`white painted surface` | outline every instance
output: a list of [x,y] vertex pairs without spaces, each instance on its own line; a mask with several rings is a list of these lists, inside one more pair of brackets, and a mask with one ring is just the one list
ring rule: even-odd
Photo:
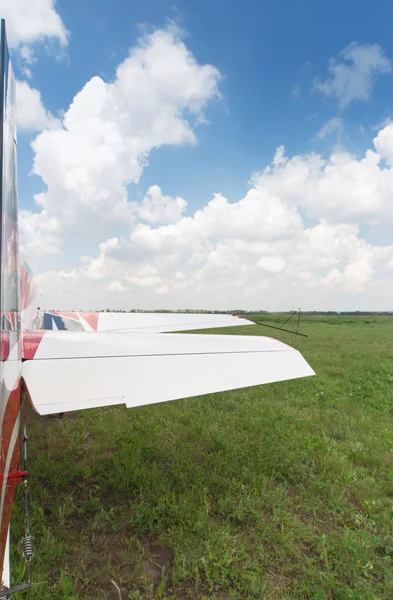
[[276,340],[264,337],[187,335],[57,332],[46,332],[34,359],[23,364],[22,373],[35,408],[41,415],[122,403],[132,407],[273,382],[313,375],[313,371],[299,352]]
[[165,334],[121,332],[90,332],[68,331],[46,331],[37,349],[34,360],[50,358],[105,357],[126,356],[212,353],[290,351],[294,351],[291,347],[276,339],[263,336],[213,335],[197,334]]
[[245,325],[250,325],[254,323],[246,319],[231,315],[221,314],[200,314],[178,313],[100,313],[99,315],[97,331],[147,331],[151,333],[182,331],[197,329],[204,329],[220,327],[225,327]]
[[[187,331],[191,330],[250,325],[256,324],[244,318],[226,314],[201,314],[179,313],[94,313],[98,316],[97,331],[121,331],[158,333],[164,332]],[[92,313],[55,313],[45,312],[54,318],[47,320],[46,326],[47,330],[57,329],[55,322],[56,318],[61,317],[63,324],[67,330],[81,330],[90,331],[94,329],[88,321]]]
[[2,582],[8,589],[10,586],[10,529],[9,527],[8,531],[5,549],[3,568],[2,577]]

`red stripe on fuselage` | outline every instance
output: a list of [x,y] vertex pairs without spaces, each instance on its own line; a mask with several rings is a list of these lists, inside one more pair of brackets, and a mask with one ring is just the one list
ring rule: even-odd
[[4,361],[8,358],[10,351],[10,331],[5,330],[1,330],[0,333],[0,360]]
[[[0,456],[0,472],[4,472],[5,468],[5,464],[7,459],[9,446],[13,430],[20,410],[21,388],[21,380],[19,379],[15,389],[10,392],[7,402],[4,414],[2,426],[2,440]],[[9,470],[16,470],[14,467]]]
[[[3,565],[6,542],[16,488],[20,480],[14,476],[8,479],[5,475],[10,443],[13,432],[20,412],[21,398],[21,381],[19,377],[16,388],[11,391],[7,402],[1,430],[2,440],[0,456],[0,470],[2,474],[2,480],[0,486],[0,490],[2,494],[5,485],[3,511],[1,516],[0,533],[0,564]],[[20,462],[20,452],[21,448],[20,441],[20,427],[19,427],[16,441],[12,451],[12,455],[7,470],[8,473],[14,473],[19,470]]]

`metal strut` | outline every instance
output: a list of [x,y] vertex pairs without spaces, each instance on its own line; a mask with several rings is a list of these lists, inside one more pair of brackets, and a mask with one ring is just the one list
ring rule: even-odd
[[33,542],[33,538],[30,533],[29,504],[29,489],[28,482],[27,459],[27,443],[28,439],[26,427],[24,423],[23,438],[23,472],[20,473],[23,477],[22,482],[24,497],[24,512],[25,534],[21,541],[23,552],[23,556],[26,562],[27,578],[27,582],[19,585],[8,588],[6,586],[2,585],[0,589],[0,600],[10,600],[12,594],[29,588],[32,586],[31,575],[31,561],[34,556]]
[[[274,329],[285,332],[304,337],[308,337],[308,335],[303,333],[299,332],[300,319],[300,315],[301,309],[299,308],[298,310],[293,312],[284,322],[280,327],[271,325],[266,323],[262,323],[258,321],[254,321],[255,324],[273,329]],[[297,326],[296,331],[284,328],[284,324],[285,326],[296,314],[297,316]]]
[[0,590],[0,600],[10,600],[11,596],[11,594],[28,589],[32,586],[32,583],[27,583],[15,586],[14,586],[10,588],[5,587],[3,584]]

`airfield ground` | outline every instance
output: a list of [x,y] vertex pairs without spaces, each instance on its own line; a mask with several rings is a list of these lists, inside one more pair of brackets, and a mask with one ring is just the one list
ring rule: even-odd
[[[389,600],[393,596],[393,318],[308,317],[301,329],[311,337],[301,338],[258,327],[242,327],[216,332],[233,334],[272,335],[300,349],[317,373],[316,377],[130,410],[120,407],[82,412],[63,418],[29,416],[29,467],[31,474],[31,518],[36,550],[33,566],[35,589],[19,597],[46,600],[238,599]],[[13,580],[23,579],[23,563],[19,557],[23,523],[20,495],[12,528],[13,552]]]

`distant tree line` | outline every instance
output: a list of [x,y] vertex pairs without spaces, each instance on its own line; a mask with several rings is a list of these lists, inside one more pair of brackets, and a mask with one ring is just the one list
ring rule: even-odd
[[[393,311],[300,311],[300,315],[309,316],[393,316]],[[295,311],[278,311],[240,310],[234,311],[222,311],[226,313],[247,314],[278,314],[287,315],[294,314]]]
[[[100,312],[125,313],[188,313],[211,314],[224,314],[247,315],[276,315],[274,314],[286,315],[297,314],[297,311],[277,311],[255,310],[236,309],[226,310],[214,310],[192,309],[176,309],[178,310],[162,309],[150,310],[138,308],[126,310],[122,309],[111,309],[108,308],[97,311]],[[305,316],[357,316],[361,317],[376,316],[393,316],[393,311],[307,311],[300,311],[300,315]],[[51,309],[47,312],[56,312],[60,309]],[[87,312],[82,309],[78,309],[78,312]]]
[[[136,308],[136,309],[123,310],[105,309],[104,312],[127,313],[149,313],[153,312],[160,313],[188,313],[211,314],[228,314],[245,315],[249,314],[258,315],[265,315],[274,314],[291,315],[296,311],[277,311],[255,310],[236,309],[226,310],[213,310],[191,309],[179,309],[175,310],[163,309],[154,310],[140,309]],[[310,311],[300,311],[300,315],[307,316],[388,316],[393,316],[393,311]]]

